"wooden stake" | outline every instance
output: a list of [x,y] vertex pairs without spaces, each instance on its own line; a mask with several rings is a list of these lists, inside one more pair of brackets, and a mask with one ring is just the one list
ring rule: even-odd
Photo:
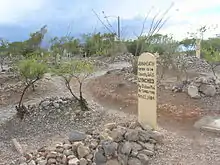
[[24,152],[21,146],[18,141],[14,138],[13,140],[12,138],[13,145],[14,143],[15,148],[19,154],[23,155],[24,153]]

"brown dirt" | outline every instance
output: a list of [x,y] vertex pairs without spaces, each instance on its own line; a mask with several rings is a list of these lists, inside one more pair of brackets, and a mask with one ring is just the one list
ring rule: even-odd
[[[203,116],[203,110],[201,106],[201,101],[199,100],[191,99],[187,94],[183,93],[174,93],[169,89],[165,89],[163,86],[158,89],[158,119],[159,125],[163,126],[163,128],[182,134],[191,136],[195,136],[199,131],[194,129],[193,126],[194,122]],[[117,109],[117,110],[126,112],[130,114],[137,114],[138,109],[137,106],[137,85],[131,82],[128,82],[122,74],[106,74],[106,75],[96,78],[89,82],[87,87],[87,91],[90,91],[95,98],[98,102],[113,109]]]
[[[28,89],[24,96],[23,101],[25,102],[29,101],[30,102],[34,101],[36,99],[41,99],[47,97],[53,97],[67,95],[69,94],[66,89],[64,84],[60,77],[50,77],[44,76],[46,77],[40,80],[35,83],[35,91],[33,91],[31,87]],[[9,87],[8,90],[4,90],[0,88],[0,108],[9,105],[14,105],[18,103],[23,89],[24,89],[25,85],[20,82],[19,80],[11,78],[7,75],[0,74],[0,84],[2,88],[5,86],[15,86],[14,88]]]

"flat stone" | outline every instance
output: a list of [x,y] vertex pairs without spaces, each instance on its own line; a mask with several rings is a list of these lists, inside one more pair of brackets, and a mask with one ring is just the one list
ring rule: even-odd
[[107,161],[107,159],[104,155],[104,151],[98,150],[100,151],[96,151],[94,155],[94,162],[98,165],[105,164]]
[[80,161],[78,160],[80,159],[74,158],[72,160],[71,158],[68,162],[69,165],[78,165]]
[[86,134],[83,132],[78,131],[74,130],[69,134],[69,141],[72,142],[81,141],[86,139]]
[[116,159],[111,159],[113,160],[108,160],[106,163],[106,165],[121,165],[119,161]]
[[91,150],[87,147],[83,145],[79,145],[81,146],[78,146],[77,151],[79,158],[82,158],[88,155],[89,155],[90,151]]
[[220,116],[216,117],[218,116],[206,116],[202,118],[196,122],[195,121],[194,127],[198,129],[200,129],[206,131],[218,133],[220,133]]

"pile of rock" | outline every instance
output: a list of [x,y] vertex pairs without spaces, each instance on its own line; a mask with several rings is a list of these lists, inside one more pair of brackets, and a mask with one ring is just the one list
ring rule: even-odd
[[185,67],[189,70],[192,70],[196,72],[205,73],[211,72],[211,68],[209,64],[208,64],[206,60],[197,58],[198,57],[194,56],[185,55],[184,54],[180,56],[179,55],[177,61],[180,63],[184,63]]
[[119,54],[121,55],[114,56],[109,59],[109,63],[122,62],[131,62],[131,60],[135,57],[130,53],[125,53],[123,54]]
[[42,148],[35,152],[25,154],[20,160],[19,165],[53,165],[57,164],[62,165],[122,165],[147,165],[149,162],[151,157],[155,155],[159,142],[162,142],[162,136],[158,131],[153,131],[150,127],[146,126],[145,128],[141,127],[137,122],[134,122],[129,124],[122,124],[110,123],[105,126],[105,130],[102,132],[93,132],[90,134],[86,134],[82,132],[76,131],[72,131],[69,136],[69,140],[58,144],[49,149],[47,148]]
[[47,98],[43,100],[39,103],[39,108],[45,110],[57,109],[59,112],[59,110],[63,110],[67,108],[68,107],[72,107],[70,106],[76,103],[76,99],[65,97],[50,97],[52,98]]
[[33,116],[34,117],[33,120],[48,120],[53,119],[51,120],[57,119],[56,121],[65,119],[69,118],[73,119],[77,116],[83,116],[85,112],[83,111],[81,111],[78,101],[76,99],[65,97],[54,97],[50,98],[47,98],[43,100],[38,104],[29,105],[28,107],[29,117]]
[[6,92],[13,92],[11,91],[16,92],[21,92],[21,90],[24,85],[24,83],[20,81],[18,81],[18,82],[14,84],[4,83],[1,85],[0,86],[0,90]]
[[215,95],[220,93],[220,80],[213,77],[197,77],[193,79],[188,81],[184,81],[181,83],[175,86],[174,86],[172,90],[176,92],[187,92],[190,97],[193,98],[199,98],[207,96],[211,97],[215,96]]
[[101,68],[107,68],[108,66],[108,64],[106,62],[102,61],[103,60],[89,58],[89,59],[96,67]]
[[116,69],[108,71],[106,74],[111,74],[124,75],[124,79],[135,84],[137,84],[137,75],[133,74],[132,71],[132,67],[127,67],[120,69]]

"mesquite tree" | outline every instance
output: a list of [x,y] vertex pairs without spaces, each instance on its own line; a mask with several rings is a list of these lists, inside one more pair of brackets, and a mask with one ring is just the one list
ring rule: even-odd
[[[91,76],[94,70],[93,64],[87,61],[83,60],[74,60],[67,62],[63,62],[58,66],[55,67],[54,72],[56,74],[62,77],[68,90],[69,90],[71,94],[80,104],[82,110],[88,110],[88,108],[86,100],[84,99],[82,89],[83,89],[83,85],[86,79]],[[77,96],[74,92],[71,87],[71,80],[73,79],[77,80],[77,81],[79,85],[79,95],[77,98]]]
[[216,73],[216,69],[220,64],[220,51],[219,51],[211,46],[209,47],[211,48],[203,48],[202,51],[204,54],[204,58],[207,60],[208,64],[209,64],[214,76],[216,77],[214,78],[218,78],[218,75]]
[[5,61],[5,59],[9,56],[8,47],[8,41],[1,39],[0,44],[0,66],[2,71],[4,71],[4,66],[3,68]]
[[19,100],[18,106],[16,106],[17,114],[22,120],[26,112],[27,114],[27,109],[23,104],[23,99],[25,94],[29,88],[29,87],[33,86],[36,82],[42,78],[45,72],[46,74],[47,70],[47,65],[41,61],[40,61],[36,59],[24,59],[26,60],[21,60],[18,65],[18,68],[19,74],[24,82],[26,83]]

